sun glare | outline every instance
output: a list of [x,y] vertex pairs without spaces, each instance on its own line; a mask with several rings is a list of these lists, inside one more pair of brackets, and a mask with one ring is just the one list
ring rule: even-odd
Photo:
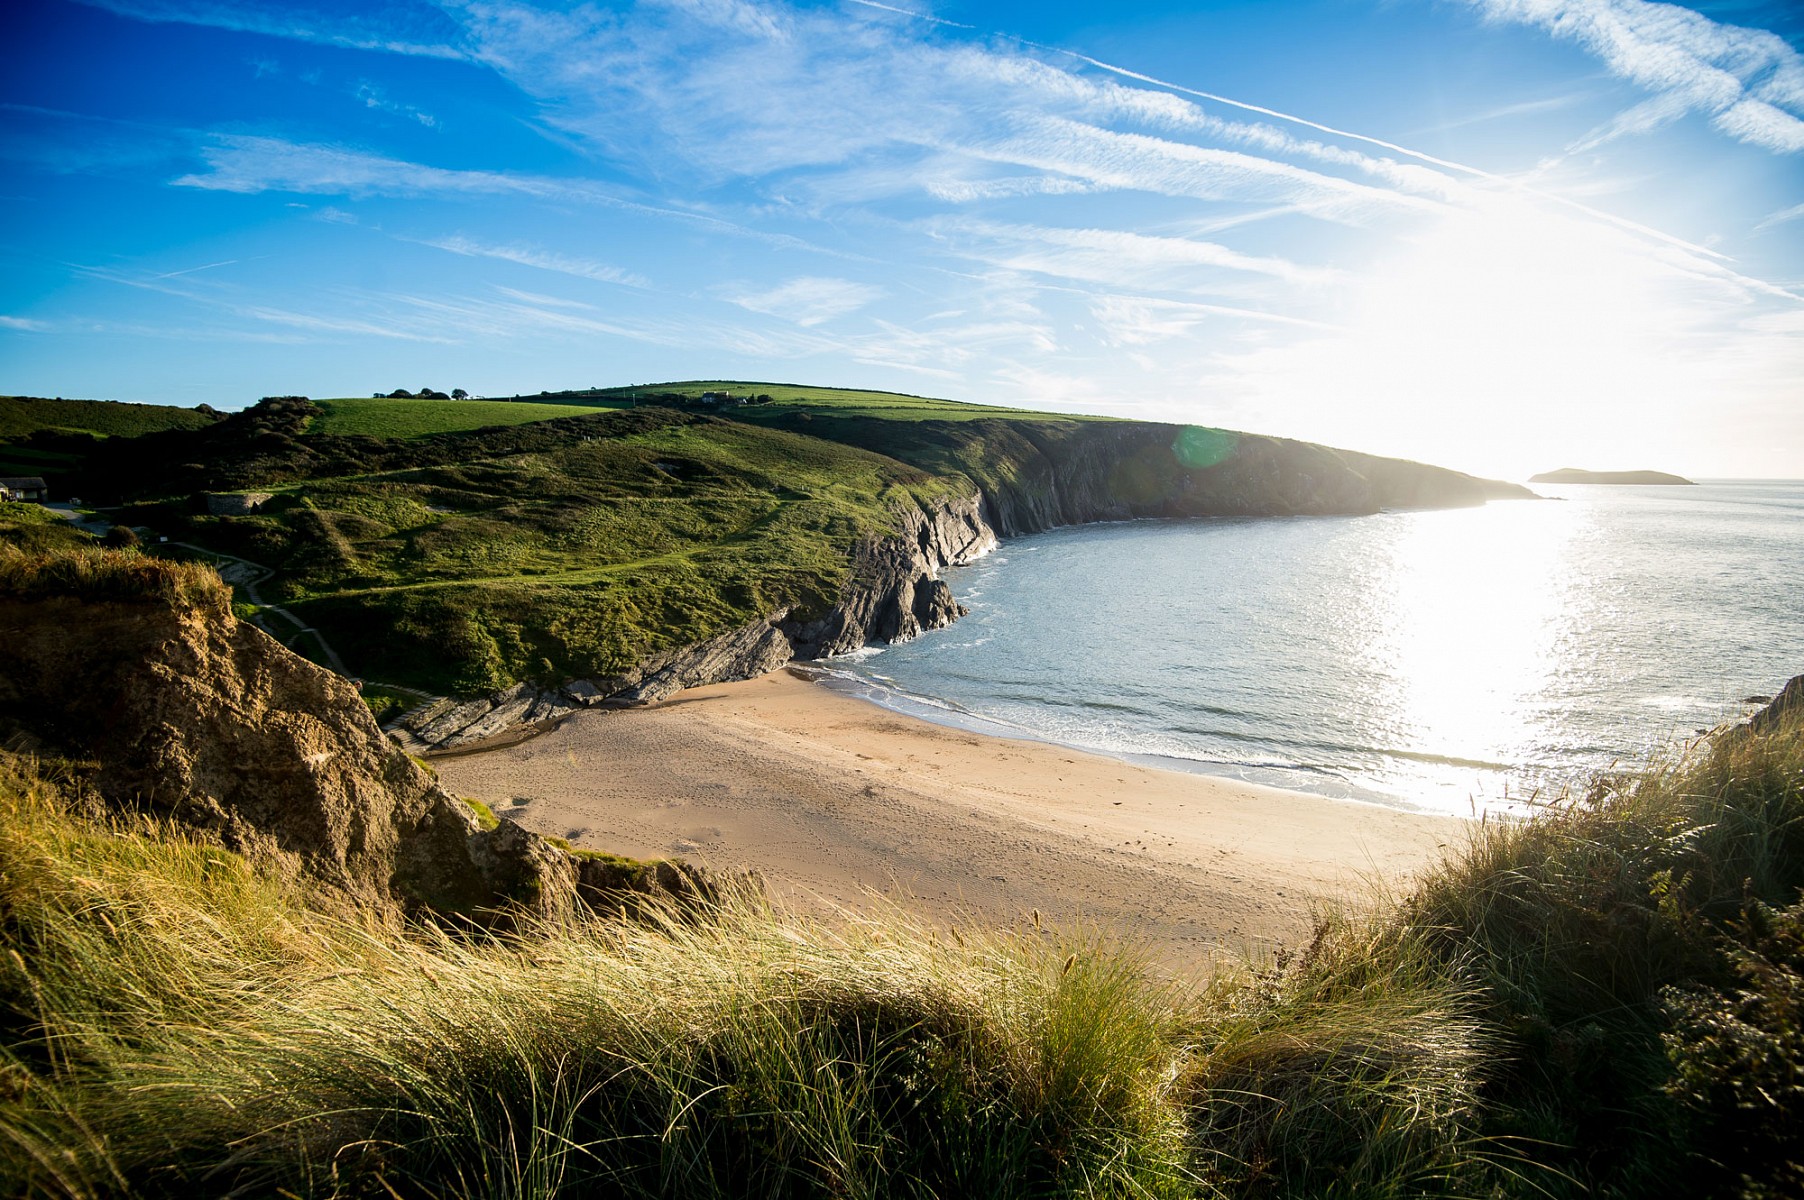
[[1347,307],[1343,332],[1264,355],[1251,365],[1271,399],[1312,395],[1337,409],[1324,440],[1515,477],[1591,456],[1618,462],[1653,444],[1647,432],[1682,418],[1696,374],[1696,337],[1705,330],[1704,299],[1722,300],[1723,285],[1686,270],[1672,257],[1625,232],[1554,212],[1514,196],[1494,196],[1477,205],[1451,211],[1364,274]]

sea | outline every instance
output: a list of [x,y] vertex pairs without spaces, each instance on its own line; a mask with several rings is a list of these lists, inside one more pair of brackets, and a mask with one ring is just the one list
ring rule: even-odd
[[996,552],[946,577],[969,616],[912,642],[829,660],[825,682],[900,711],[980,732],[1037,739],[1142,763],[1417,810],[1470,815],[1525,812],[1579,792],[1597,772],[1637,772],[1657,757],[1681,754],[1712,726],[1742,718],[1804,668],[1804,481],[1707,481],[1697,486],[1540,486],[1541,500],[1492,501],[1483,507],[1345,517],[1155,520],[1072,527],[1005,541]]

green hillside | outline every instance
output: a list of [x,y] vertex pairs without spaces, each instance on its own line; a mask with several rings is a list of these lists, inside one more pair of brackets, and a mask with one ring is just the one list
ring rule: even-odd
[[[677,396],[696,401],[706,392],[729,392],[735,397],[751,397],[751,403],[726,409],[738,420],[766,421],[793,414],[872,418],[893,421],[945,420],[962,421],[998,418],[1045,419],[1064,415],[1011,407],[987,405],[899,393],[856,389],[837,389],[767,382],[715,380],[654,384],[637,387],[602,389],[581,395],[616,398],[635,398],[642,403]],[[1081,415],[1069,419],[1089,421],[1113,419]]]
[[631,406],[625,403],[549,403],[497,400],[432,400],[376,398],[346,398],[314,401],[322,411],[308,426],[309,434],[360,435],[387,438],[410,438],[489,427],[522,424]]
[[201,429],[218,419],[217,414],[192,408],[123,402],[0,396],[0,441],[16,441],[40,432],[86,434],[98,437],[129,437],[169,429]]
[[[126,518],[183,542],[255,562],[275,572],[260,592],[320,629],[355,669],[376,678],[448,692],[480,693],[526,678],[607,677],[654,653],[727,631],[784,608],[815,615],[832,606],[851,569],[852,550],[864,537],[889,532],[892,506],[944,495],[951,485],[875,453],[793,433],[663,407],[593,411],[554,406],[560,419],[513,426],[382,439],[319,432],[321,405],[287,399],[263,404],[199,434],[149,439],[132,454],[95,470],[148,497],[131,505]],[[186,498],[198,490],[268,490],[275,497],[257,513],[209,516]],[[414,406],[420,401],[384,400],[370,405]]]

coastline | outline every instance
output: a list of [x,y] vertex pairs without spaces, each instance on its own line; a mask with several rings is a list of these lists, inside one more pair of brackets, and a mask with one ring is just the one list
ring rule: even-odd
[[1313,914],[1325,906],[1362,902],[1426,866],[1465,838],[1465,819],[1406,812],[1195,773],[1158,769],[1041,742],[988,736],[912,717],[784,671],[742,682],[699,687],[643,708],[579,713],[536,738],[434,762],[447,787],[535,830],[586,848],[649,858],[676,856],[722,868],[752,868],[787,902],[822,908],[869,909],[880,896],[948,923],[1019,924],[1041,918],[1143,941],[1162,959],[1192,962],[1219,947],[1246,949],[1306,939]]

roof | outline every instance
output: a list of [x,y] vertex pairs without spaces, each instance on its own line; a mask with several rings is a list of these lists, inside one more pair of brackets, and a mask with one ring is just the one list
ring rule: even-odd
[[47,486],[43,477],[0,477],[0,485],[14,490],[45,490]]

